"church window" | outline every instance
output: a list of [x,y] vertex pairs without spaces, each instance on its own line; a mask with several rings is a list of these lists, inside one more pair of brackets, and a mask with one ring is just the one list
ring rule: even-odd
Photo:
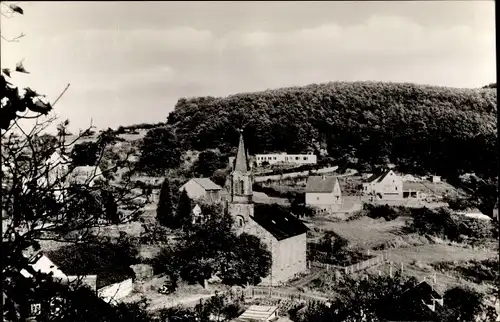
[[236,222],[238,228],[242,228],[244,225],[244,220],[242,216],[238,216]]
[[241,180],[239,182],[239,192],[240,194],[244,194],[244,182],[245,181]]
[[240,186],[241,182],[238,180],[237,179],[234,183],[234,185],[233,189],[234,193],[238,194],[241,189]]

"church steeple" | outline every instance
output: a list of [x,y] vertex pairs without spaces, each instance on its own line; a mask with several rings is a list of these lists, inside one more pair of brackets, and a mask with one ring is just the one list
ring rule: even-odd
[[240,133],[239,144],[237,154],[235,161],[234,171],[237,172],[243,173],[247,173],[248,171],[248,164],[246,152],[244,144],[243,131],[244,130],[240,129]]
[[244,145],[243,130],[240,130],[240,134],[239,143],[237,154],[235,159],[234,164],[233,170],[231,174],[231,202],[236,203],[251,203],[252,197],[252,177],[251,172],[249,168],[246,150]]

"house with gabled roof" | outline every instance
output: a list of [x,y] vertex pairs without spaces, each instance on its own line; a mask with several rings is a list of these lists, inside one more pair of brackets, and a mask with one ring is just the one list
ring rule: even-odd
[[440,321],[438,312],[443,309],[444,304],[443,295],[436,291],[430,284],[423,280],[422,282],[407,290],[398,298],[396,303],[393,303],[395,308],[392,312],[391,320],[398,320],[405,321],[409,320],[414,321]]
[[389,169],[382,172],[377,173],[373,174],[369,177],[362,183],[363,189],[363,194],[372,196],[376,199],[389,200],[398,200],[403,198],[403,180],[393,170]]
[[74,168],[69,177],[69,181],[80,184],[85,184],[91,187],[95,184],[96,180],[105,180],[101,167],[99,165],[95,166],[78,166]]
[[194,200],[203,199],[211,203],[216,203],[222,201],[222,187],[216,184],[208,178],[193,178],[180,187],[179,191],[185,190],[189,197]]
[[[88,256],[89,254],[73,252],[69,259],[67,254],[62,254],[57,251],[50,251],[46,252],[38,252],[29,259],[29,265],[36,271],[47,274],[52,273],[54,279],[60,283],[70,285],[87,285],[100,298],[104,299],[107,303],[116,303],[131,293],[133,289],[133,281],[135,277],[134,271],[129,267],[121,266],[117,266],[110,262],[108,262],[113,260],[108,258],[105,253],[101,254],[93,254],[96,256]],[[32,274],[27,271],[22,269],[21,274],[25,277],[29,278]]]
[[276,285],[292,278],[298,274],[307,270],[306,255],[306,233],[308,229],[301,221],[284,208],[276,204],[271,205],[265,204],[254,204],[252,191],[253,177],[248,161],[244,146],[243,133],[241,133],[238,149],[233,168],[228,181],[228,198],[225,208],[235,220],[235,231],[239,234],[244,232],[257,237],[266,245],[271,254],[271,273],[263,279],[261,284],[268,285]]
[[337,177],[324,175],[322,176],[310,176],[307,181],[305,192],[305,201],[306,205],[326,211],[332,211],[339,210],[342,205],[342,194],[339,182]]

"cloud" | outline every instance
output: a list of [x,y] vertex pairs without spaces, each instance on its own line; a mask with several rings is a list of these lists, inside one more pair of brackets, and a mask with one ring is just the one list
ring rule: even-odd
[[478,87],[496,80],[495,30],[485,25],[459,24],[425,25],[407,17],[392,15],[374,14],[357,23],[347,24],[324,22],[302,28],[298,21],[294,29],[272,29],[264,27],[249,29],[226,27],[224,32],[215,32],[208,28],[185,25],[130,29],[121,28],[120,23],[111,22],[102,29],[83,29],[82,24],[76,29],[67,29],[54,33],[31,36],[37,29],[27,31],[28,36],[13,49],[2,50],[2,64],[14,64],[21,56],[25,58],[25,66],[33,72],[27,77],[15,79],[22,85],[28,84],[39,91],[55,97],[68,81],[73,84],[61,104],[61,116],[74,119],[77,125],[92,116],[96,124],[106,127],[139,122],[164,120],[178,98],[203,95],[217,96],[289,86],[340,80],[346,81],[369,80],[422,83],[462,87]]

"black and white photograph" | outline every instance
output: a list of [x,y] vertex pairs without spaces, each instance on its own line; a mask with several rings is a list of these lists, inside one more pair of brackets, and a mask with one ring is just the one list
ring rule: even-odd
[[465,1],[0,1],[1,104],[2,314],[7,322],[500,322],[498,138],[495,0]]

